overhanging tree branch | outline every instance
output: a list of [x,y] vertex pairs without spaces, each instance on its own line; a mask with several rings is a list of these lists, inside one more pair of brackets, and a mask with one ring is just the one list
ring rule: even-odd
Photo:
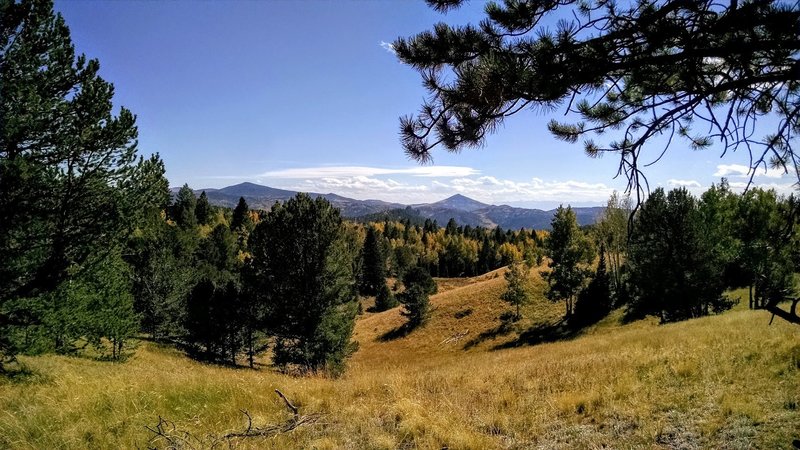
[[[770,164],[794,171],[797,159],[791,144],[796,138],[797,118],[792,112],[800,102],[800,4],[777,1],[752,1],[723,4],[711,1],[645,0],[623,9],[611,2],[595,1],[506,2],[486,5],[486,17],[479,28],[437,25],[435,30],[393,43],[400,60],[438,80],[425,86],[433,96],[423,115],[402,120],[401,136],[408,155],[422,162],[430,161],[430,150],[439,145],[452,152],[482,145],[486,132],[492,132],[505,118],[528,108],[551,108],[568,101],[567,110],[593,125],[551,123],[550,130],[558,136],[574,143],[578,137],[610,131],[626,126],[621,140],[600,146],[588,138],[585,147],[590,156],[616,152],[621,159],[618,173],[628,177],[628,190],[641,190],[647,184],[639,165],[639,153],[656,134],[668,132],[685,138],[693,148],[705,148],[719,140],[722,155],[743,147],[751,156],[751,170]],[[559,8],[570,8],[573,19],[559,22],[553,32],[541,25],[545,17]],[[777,116],[781,123],[774,132],[758,138],[757,119],[769,115]],[[429,1],[437,10],[446,11],[460,6],[461,0]],[[695,122],[707,123],[712,131],[696,134],[692,131]],[[454,75],[446,84],[436,75],[442,73]],[[509,107],[522,98],[524,108]],[[655,161],[669,148],[668,144]]]

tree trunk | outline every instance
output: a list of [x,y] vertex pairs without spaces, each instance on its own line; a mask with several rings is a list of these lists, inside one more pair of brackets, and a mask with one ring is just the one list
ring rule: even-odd
[[754,309],[753,291],[753,287],[751,283],[749,286],[749,309]]
[[254,344],[253,333],[252,329],[248,329],[248,353],[249,367],[252,369],[254,366]]

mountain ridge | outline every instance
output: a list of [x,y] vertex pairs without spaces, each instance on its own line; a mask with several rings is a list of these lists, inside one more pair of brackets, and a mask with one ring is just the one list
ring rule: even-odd
[[[460,225],[479,226],[492,228],[496,226],[508,229],[550,229],[550,223],[556,209],[547,210],[486,204],[460,194],[456,194],[436,202],[430,203],[408,205],[375,199],[359,200],[346,197],[333,193],[324,194],[308,192],[312,198],[323,197],[339,209],[344,217],[363,221],[418,217],[420,222],[429,219],[443,225],[452,218]],[[210,203],[219,206],[234,208],[240,197],[244,198],[250,207],[256,209],[269,209],[277,202],[285,201],[296,195],[297,191],[280,189],[249,182],[245,182],[219,189],[211,188],[193,190],[198,195],[205,190]],[[573,207],[580,226],[595,224],[604,209],[601,205],[596,207]],[[170,192],[176,193],[180,188],[173,187]]]

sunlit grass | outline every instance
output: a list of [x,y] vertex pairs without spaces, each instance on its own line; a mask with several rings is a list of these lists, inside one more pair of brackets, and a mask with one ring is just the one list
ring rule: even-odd
[[[356,336],[361,346],[344,377],[334,380],[318,377],[298,378],[277,374],[266,367],[257,371],[214,366],[192,361],[175,349],[142,342],[134,356],[123,364],[56,356],[22,358],[31,374],[0,382],[0,448],[146,448],[152,435],[144,425],[154,426],[160,416],[175,422],[175,426],[202,438],[245,428],[246,421],[239,409],[249,410],[256,426],[286,421],[291,415],[273,391],[280,388],[300,409],[301,414],[322,413],[320,423],[270,438],[250,438],[234,442],[241,448],[603,448],[750,448],[787,448],[800,434],[800,328],[777,319],[770,327],[768,313],[738,308],[726,314],[661,326],[650,320],[623,325],[619,311],[571,340],[494,351],[529,327],[558,321],[563,307],[540,298],[525,309],[526,318],[506,333],[495,333],[508,306],[498,298],[504,287],[502,275],[455,287],[433,297],[435,311],[429,324],[403,338],[385,341],[379,337],[403,323],[397,310],[369,315],[358,322]],[[541,294],[542,280],[533,274],[534,284]],[[442,342],[465,331],[470,332],[456,341]],[[472,346],[466,345],[483,334],[485,338]]]

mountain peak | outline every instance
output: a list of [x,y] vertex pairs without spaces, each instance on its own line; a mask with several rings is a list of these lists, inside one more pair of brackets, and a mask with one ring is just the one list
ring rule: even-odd
[[455,200],[463,200],[474,201],[474,200],[461,194],[457,193],[446,199],[445,198],[446,201]]
[[433,206],[442,207],[470,212],[490,206],[490,205],[482,203],[461,194],[456,194],[438,202],[431,204]]
[[228,195],[246,197],[267,196],[284,199],[283,197],[289,198],[297,194],[293,191],[290,191],[274,188],[250,182],[243,182],[238,184],[226,187],[219,190],[219,192]]

